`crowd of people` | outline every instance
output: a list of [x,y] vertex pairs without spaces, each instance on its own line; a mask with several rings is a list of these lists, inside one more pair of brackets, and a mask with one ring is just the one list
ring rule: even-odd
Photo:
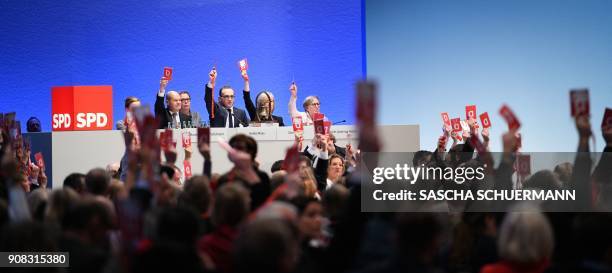
[[[2,116],[0,183],[0,252],[36,251],[43,252],[65,251],[70,253],[69,268],[8,268],[2,271],[87,272],[471,272],[495,273],[520,272],[612,272],[612,213],[594,212],[606,206],[608,188],[612,180],[612,127],[601,127],[606,147],[595,169],[588,154],[577,153],[575,162],[558,166],[558,170],[546,170],[535,173],[523,183],[523,187],[562,187],[575,189],[581,194],[591,196],[585,205],[589,211],[544,213],[542,207],[520,203],[514,204],[521,212],[466,212],[466,204],[441,201],[437,204],[448,208],[445,212],[377,213],[361,213],[361,151],[378,152],[381,146],[376,124],[359,119],[358,147],[338,147],[332,135],[317,134],[310,144],[296,137],[296,145],[269,170],[261,170],[257,165],[258,143],[252,137],[239,134],[222,144],[234,166],[224,174],[210,173],[215,160],[211,155],[209,142],[198,142],[195,147],[204,159],[203,173],[194,175],[182,184],[176,183],[176,150],[161,151],[155,129],[182,127],[182,123],[199,119],[189,109],[190,94],[186,92],[165,92],[167,81],[162,78],[155,108],[156,119],[146,115],[137,126],[129,119],[124,122],[126,150],[121,167],[95,168],[86,173],[73,173],[65,178],[61,187],[54,190],[48,189],[43,163],[32,161],[29,145],[19,135],[14,114]],[[414,158],[415,165],[482,165],[488,159],[488,130],[479,131],[474,122],[470,122],[470,131],[465,133],[461,142],[448,130],[441,136],[434,151],[419,151]],[[206,87],[206,101],[211,126],[236,127],[251,120],[264,120],[282,123],[282,118],[273,115],[274,97],[270,94],[264,95],[264,116],[249,106],[248,115],[233,106],[234,92],[229,86],[219,89],[220,104],[211,100],[217,71],[213,69]],[[517,132],[512,130],[502,135],[503,156],[496,168],[488,168],[498,186],[512,188],[513,165],[520,146]],[[306,125],[319,110],[319,98],[309,96],[304,103],[304,114],[295,108],[297,86],[291,84],[291,116],[302,116]],[[579,140],[577,152],[590,152],[588,139],[593,134],[589,117],[582,115],[575,118]],[[138,98],[128,98],[124,104],[129,113],[140,106]],[[472,139],[482,140],[485,150],[476,153]],[[249,97],[248,76],[242,75],[245,79],[244,98]],[[450,138],[454,143],[447,149]],[[163,106],[164,95],[168,106]]]

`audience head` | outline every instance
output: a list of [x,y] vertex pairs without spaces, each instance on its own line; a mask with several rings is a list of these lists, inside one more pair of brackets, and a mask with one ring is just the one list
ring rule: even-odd
[[221,87],[219,91],[219,100],[221,104],[224,108],[230,108],[234,106],[235,96],[234,91],[231,87],[226,85],[226,86]]
[[82,194],[85,190],[85,175],[80,173],[71,173],[71,174],[67,176],[64,180],[63,184],[63,188],[69,188],[73,189],[76,193]]
[[40,121],[38,118],[34,117],[30,117],[27,122],[27,132],[41,132],[41,126]]
[[340,156],[335,154],[331,156],[329,160],[329,164],[327,174],[327,178],[335,182],[339,180],[343,175],[345,170],[344,165],[344,159]]
[[100,168],[96,168],[89,171],[85,177],[85,184],[87,192],[94,195],[107,195],[111,179],[106,170]]
[[237,183],[226,183],[216,190],[212,216],[212,221],[216,226],[227,225],[234,227],[241,223],[247,216],[250,211],[250,194],[244,187]]
[[322,211],[323,209],[321,204],[315,197],[298,196],[290,202],[297,208],[298,214],[298,228],[300,232],[304,239],[311,239],[320,237],[322,232]]
[[135,97],[131,96],[130,96],[126,98],[124,102],[124,105],[126,112],[133,112],[135,108],[137,108],[141,106],[141,103],[139,99]]
[[120,172],[119,174],[120,164],[117,162],[113,162],[115,163],[111,163],[106,166],[106,169],[110,177],[115,179],[119,179]]
[[248,224],[241,232],[234,243],[234,267],[237,272],[266,272],[270,273],[283,272],[293,272],[298,255],[298,243],[295,229],[291,224],[284,220],[278,219],[256,219]]
[[284,160],[278,160],[274,162],[271,167],[271,173],[274,173],[278,171],[282,170]]
[[426,264],[431,264],[435,256],[440,245],[440,239],[443,229],[440,219],[433,213],[420,212],[418,213],[401,213],[397,215],[396,226],[398,248],[402,257],[410,259],[416,259],[419,263]]
[[210,206],[211,200],[211,191],[208,179],[205,176],[197,175],[192,177],[186,181],[183,187],[183,191],[180,193],[178,203],[181,206],[190,208],[200,215],[207,213]]
[[251,155],[251,159],[254,161],[257,155],[258,149],[257,142],[252,137],[242,134],[235,134],[229,141],[229,145],[233,148],[237,150],[245,152]]
[[179,112],[181,108],[181,98],[178,92],[174,91],[168,91],[166,95],[166,101],[168,109],[170,112],[175,113]]
[[422,150],[415,152],[413,159],[413,167],[421,166],[423,165],[427,166],[428,164],[431,160],[433,156],[433,153],[428,151]]
[[569,162],[559,164],[554,168],[554,172],[557,177],[560,181],[562,185],[563,186],[567,185],[570,181],[572,176],[573,170],[573,164]]
[[550,259],[552,255],[554,242],[552,228],[544,214],[543,214],[533,207],[532,211],[523,210],[520,212],[511,212],[507,213],[502,223],[498,240],[498,251],[501,258],[512,263],[520,265],[536,265]]

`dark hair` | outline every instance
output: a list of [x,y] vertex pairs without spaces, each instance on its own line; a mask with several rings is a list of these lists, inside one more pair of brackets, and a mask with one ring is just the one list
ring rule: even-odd
[[307,162],[308,166],[311,167],[312,167],[312,163],[313,164],[311,159],[304,155],[300,155],[299,160],[300,164],[302,162]]
[[[39,119],[33,116],[29,118],[26,124],[27,126],[27,132],[41,132],[41,124]],[[38,126],[35,125],[37,124]]]
[[130,105],[135,102],[139,102],[140,100],[137,98],[133,96],[130,96],[126,98],[124,104],[126,109],[129,108]]
[[278,160],[274,162],[271,167],[271,173],[273,173],[277,171],[282,170],[282,167],[284,160]]
[[181,92],[180,90],[179,95],[185,94],[189,96],[190,97],[191,97],[190,93],[188,91],[184,90],[182,91]]
[[211,192],[208,179],[207,177],[199,175],[192,177],[186,181],[183,187],[183,191],[180,193],[178,201],[180,206],[188,207],[191,208],[200,214],[207,212],[210,205],[211,199]]
[[185,245],[193,244],[197,237],[198,231],[198,227],[197,216],[188,208],[177,207],[175,208],[164,208],[159,216],[157,227],[157,239],[162,241],[179,243]]
[[319,200],[313,197],[310,197],[302,195],[298,195],[298,196],[292,199],[291,202],[296,208],[297,210],[299,215],[302,215],[303,213],[310,203],[315,202],[320,204]]
[[234,90],[233,89],[232,87],[228,85],[226,85],[222,86],[219,90],[219,97],[223,96],[222,95],[222,91],[225,89],[230,89]]
[[253,162],[254,161],[256,157],[258,148],[257,146],[257,142],[252,137],[242,134],[235,134],[229,141],[229,145],[234,148],[237,148],[238,143],[243,143],[245,146],[246,150],[245,152],[249,153],[252,157]]
[[112,228],[112,220],[108,208],[99,201],[89,200],[83,201],[68,209],[67,213],[62,220],[62,227],[66,230],[84,230],[88,229],[92,219],[99,218],[98,224],[105,228]]
[[160,175],[165,173],[166,175],[167,173],[168,178],[171,179],[174,177],[175,173],[174,167],[166,165],[161,165],[160,168]]
[[428,151],[422,150],[415,152],[413,159],[413,167],[416,167],[420,165],[419,163],[423,163],[425,166],[430,161],[433,155],[433,153]]
[[74,190],[78,193],[82,193],[84,191],[85,185],[85,175],[81,173],[71,173],[64,179],[63,183],[63,187],[66,188],[66,187],[70,188]]
[[110,177],[106,170],[101,168],[96,168],[89,171],[85,177],[85,185],[88,192],[95,195],[102,195],[107,194],[110,183]]
[[244,187],[237,183],[227,183],[218,188],[216,194],[212,214],[212,220],[215,225],[218,226],[225,224],[231,226],[235,226],[242,222],[247,216],[250,210],[249,207],[249,192]]

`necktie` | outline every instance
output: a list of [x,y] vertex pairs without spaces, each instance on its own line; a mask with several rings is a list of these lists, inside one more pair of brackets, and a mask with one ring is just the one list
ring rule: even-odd
[[232,109],[230,108],[228,109],[229,117],[228,115],[229,121],[229,128],[234,128],[234,124],[233,117]]
[[172,127],[176,128],[181,128],[179,127],[180,125],[178,121],[177,123],[177,117],[178,113],[173,113],[172,116],[172,124],[173,124],[175,125]]

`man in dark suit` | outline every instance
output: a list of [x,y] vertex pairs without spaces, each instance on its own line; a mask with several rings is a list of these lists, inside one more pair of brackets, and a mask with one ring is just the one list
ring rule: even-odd
[[[157,95],[155,103],[155,116],[159,119],[160,123],[158,128],[162,129],[169,128],[185,128],[190,126],[191,120],[191,116],[185,115],[180,113],[181,105],[181,99],[179,93],[175,91],[169,91],[166,95],[165,89],[168,83],[168,80],[162,78],[160,82],[160,88]],[[164,107],[164,94],[166,98],[167,107]]]
[[209,74],[210,79],[205,88],[205,100],[206,108],[209,114],[210,127],[223,127],[227,128],[246,127],[249,125],[250,120],[246,114],[245,110],[234,107],[235,96],[234,91],[230,86],[223,86],[219,91],[219,96],[220,104],[213,100],[213,89],[217,74],[215,67]]
[[251,120],[254,121],[264,123],[277,123],[281,126],[285,126],[282,117],[274,115],[272,115],[275,107],[274,95],[268,91],[261,91],[256,97],[257,108],[254,104],[250,96],[250,86],[248,74],[247,75],[246,70],[242,75],[244,82],[243,98],[245,102],[246,107]]

